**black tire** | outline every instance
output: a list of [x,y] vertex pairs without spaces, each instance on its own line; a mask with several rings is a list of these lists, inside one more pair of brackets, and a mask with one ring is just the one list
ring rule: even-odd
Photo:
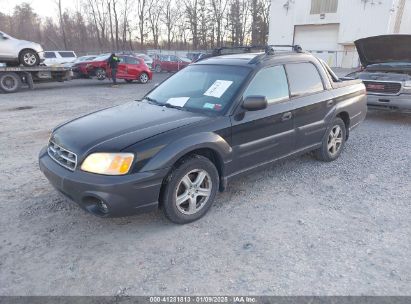
[[13,93],[19,91],[22,85],[22,83],[21,79],[19,75],[13,72],[10,72],[6,73],[2,73],[0,76],[0,90],[6,93]]
[[[169,220],[177,224],[186,224],[197,220],[204,216],[212,205],[219,186],[219,177],[217,169],[211,161],[205,157],[197,155],[192,155],[182,160],[172,172],[166,178],[164,187],[160,199],[164,214]],[[185,181],[189,178],[190,182],[195,182],[204,171],[205,176],[198,186],[191,188],[187,187]],[[209,193],[207,197],[197,193],[205,190]],[[177,197],[182,197],[180,205],[177,205]],[[184,201],[184,197],[188,198]],[[193,209],[191,206],[195,206]]]
[[143,72],[140,76],[139,78],[139,82],[142,84],[146,84],[149,80],[149,75],[147,73]]
[[19,55],[19,63],[23,65],[28,67],[32,67],[40,65],[40,59],[37,53],[33,50],[29,49],[24,49],[26,50],[21,51]]
[[132,83],[134,81],[130,79],[126,79],[124,80],[128,83]]
[[107,76],[107,75],[105,70],[101,68],[97,68],[95,72],[96,78],[101,81],[105,80]]
[[155,67],[155,71],[158,73],[161,73],[162,71],[161,66],[160,65],[156,65]]
[[340,117],[336,117],[330,126],[327,130],[323,139],[321,148],[320,148],[314,152],[317,159],[322,161],[329,162],[333,161],[339,158],[342,152],[346,142],[347,134],[346,126],[344,122]]

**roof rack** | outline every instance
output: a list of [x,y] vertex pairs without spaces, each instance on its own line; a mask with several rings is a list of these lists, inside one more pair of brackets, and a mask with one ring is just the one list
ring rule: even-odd
[[[264,53],[253,59],[250,63],[254,63],[261,60],[265,55],[272,55],[281,50],[277,50],[274,48],[291,48],[293,52],[301,53],[304,51],[300,45],[267,45],[263,46],[257,45],[253,45],[249,46],[242,46],[226,47],[222,47],[214,49],[211,53],[200,57],[196,62],[201,61],[207,58],[233,54],[250,53],[254,50],[258,50]],[[228,52],[224,54],[225,49]],[[232,50],[232,52],[229,51]]]
[[276,51],[275,48],[291,48],[292,50],[293,51],[299,53],[303,53],[303,50],[301,46],[299,45],[267,45],[265,49],[265,53],[268,55],[272,55],[275,54]]

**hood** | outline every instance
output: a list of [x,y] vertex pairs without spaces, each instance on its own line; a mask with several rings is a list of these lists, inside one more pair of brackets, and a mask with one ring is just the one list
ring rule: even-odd
[[64,124],[58,127],[54,130],[52,140],[57,144],[75,153],[80,156],[97,150],[109,152],[114,151],[118,152],[131,145],[143,140],[168,131],[204,120],[207,116],[181,110],[153,105],[143,102],[133,102],[107,109],[84,116]]
[[361,63],[365,67],[372,64],[396,62],[411,62],[411,35],[384,35],[380,36],[370,37],[355,41],[355,43]]

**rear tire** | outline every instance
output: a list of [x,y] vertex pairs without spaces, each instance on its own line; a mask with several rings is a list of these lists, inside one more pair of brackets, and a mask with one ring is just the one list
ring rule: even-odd
[[30,49],[27,49],[20,52],[19,59],[20,64],[21,64],[27,67],[31,67],[38,66],[40,63],[40,59],[38,55],[35,51]]
[[219,186],[219,177],[217,169],[211,161],[205,157],[197,155],[193,155],[182,160],[174,170],[170,173],[166,179],[164,188],[161,194],[161,206],[166,217],[171,221],[177,224],[186,224],[197,220],[204,216],[212,205]]
[[101,68],[97,68],[99,69],[96,69],[95,74],[97,79],[101,81],[105,80],[107,76],[106,73],[107,72],[103,69]]
[[19,91],[22,85],[21,77],[17,74],[12,72],[7,72],[9,73],[4,73],[0,75],[0,90],[1,90],[6,93],[13,93]]
[[143,72],[140,76],[139,79],[140,83],[145,84],[149,81],[149,77],[147,73]]
[[327,130],[325,135],[323,139],[321,148],[320,148],[314,152],[317,159],[326,162],[330,162],[338,159],[342,152],[347,138],[347,133],[346,126],[344,122],[341,118],[338,117],[334,119],[331,125]]

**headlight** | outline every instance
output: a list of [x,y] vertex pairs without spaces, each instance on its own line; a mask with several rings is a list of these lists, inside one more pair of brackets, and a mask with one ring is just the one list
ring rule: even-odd
[[404,87],[411,88],[411,80],[407,81],[404,83]]
[[134,154],[130,153],[93,153],[86,158],[82,164],[81,169],[87,172],[105,175],[124,175],[128,173],[133,162],[134,158]]

